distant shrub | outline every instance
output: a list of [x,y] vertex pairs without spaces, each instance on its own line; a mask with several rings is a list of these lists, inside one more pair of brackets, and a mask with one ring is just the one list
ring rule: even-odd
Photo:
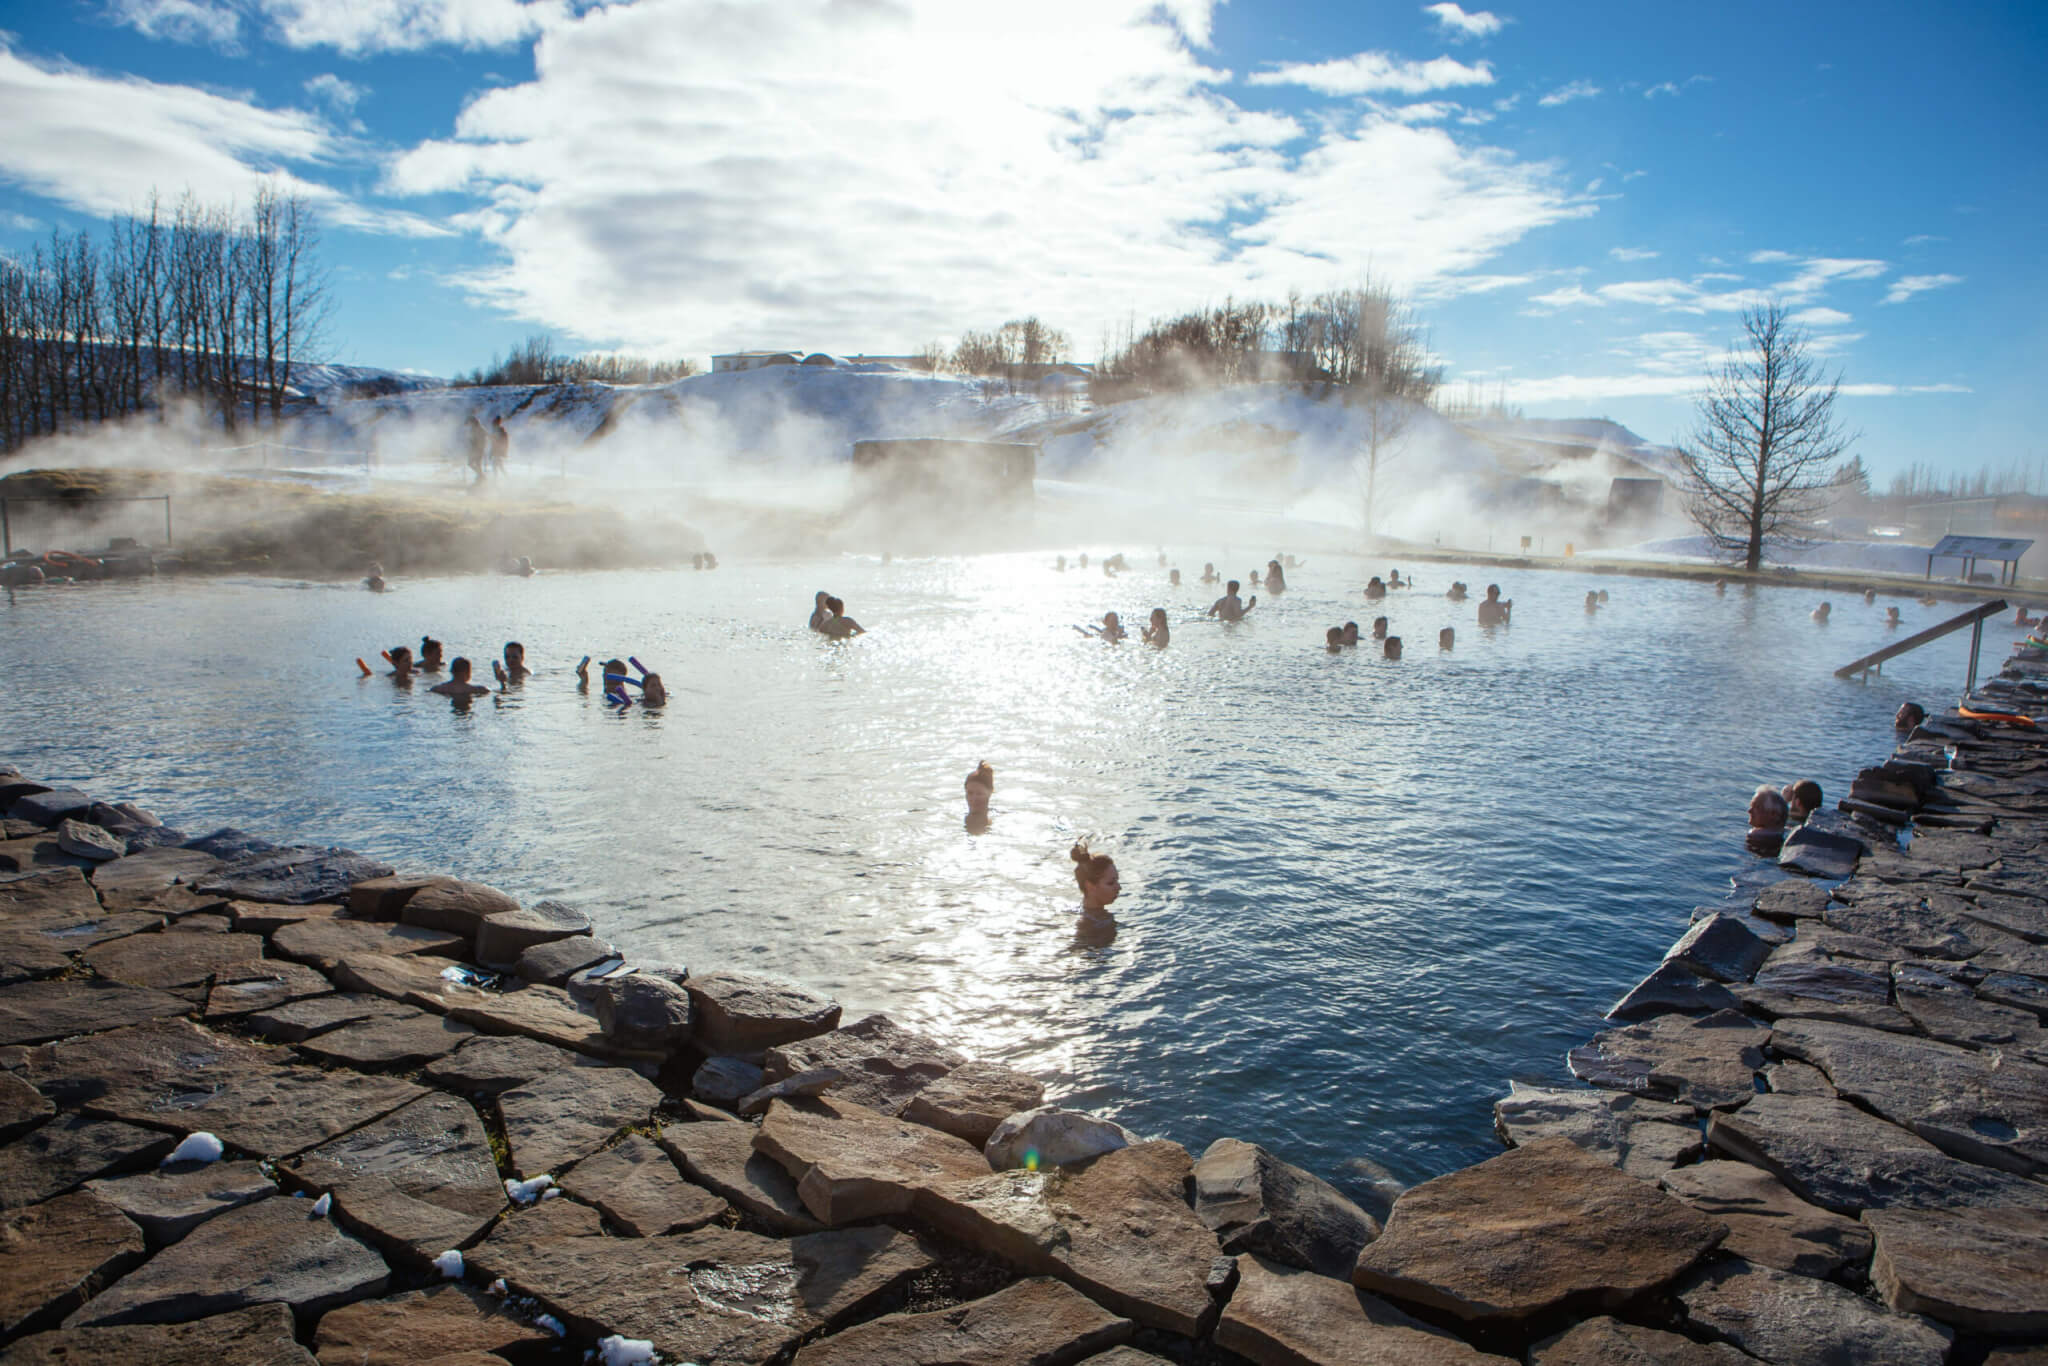
[[469,387],[593,383],[621,385],[668,382],[697,374],[700,368],[690,359],[659,360],[611,353],[586,353],[575,357],[556,353],[551,336],[533,333],[503,359],[494,356],[490,366],[456,378],[454,384]]

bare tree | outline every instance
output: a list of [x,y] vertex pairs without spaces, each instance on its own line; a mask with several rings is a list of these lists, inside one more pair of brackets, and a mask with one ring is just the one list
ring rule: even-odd
[[1416,410],[1406,399],[1382,393],[1367,399],[1363,423],[1362,446],[1354,466],[1360,486],[1364,536],[1369,544],[1375,535],[1375,503],[1377,479],[1381,467],[1399,454]]
[[1757,571],[1768,538],[1793,539],[1833,498],[1834,465],[1856,437],[1838,427],[1834,409],[1841,378],[1827,378],[1809,352],[1807,334],[1789,323],[1783,305],[1774,301],[1744,310],[1745,348],[1709,376],[1708,390],[1699,400],[1694,436],[1678,453],[1686,480],[1685,496],[1690,515],[1723,554],[1741,553],[1745,570]]

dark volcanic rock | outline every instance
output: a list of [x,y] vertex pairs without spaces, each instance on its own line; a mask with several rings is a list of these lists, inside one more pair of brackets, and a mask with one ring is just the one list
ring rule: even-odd
[[953,1238],[992,1253],[1030,1273],[1056,1275],[1107,1308],[1146,1325],[1190,1337],[1204,1332],[1217,1314],[1208,1281],[1217,1250],[1214,1237],[1189,1208],[1184,1194],[1193,1164],[1178,1144],[1151,1140],[1113,1151],[1084,1166],[1045,1172],[1013,1170],[920,1190],[915,1210],[923,1220]]
[[1919,1317],[1887,1311],[1838,1285],[1729,1259],[1698,1271],[1680,1287],[1679,1295],[1692,1321],[1751,1355],[1772,1362],[1883,1362],[1890,1366],[1938,1366],[1946,1360],[1953,1335],[1948,1330]]
[[0,1044],[32,1043],[115,1029],[191,1011],[192,1002],[162,991],[110,981],[73,979],[19,983],[0,992]]
[[234,862],[283,851],[285,847],[231,827],[224,827],[207,835],[189,840],[183,846],[212,856],[224,862]]
[[522,1178],[553,1170],[595,1152],[624,1127],[645,1124],[663,1097],[658,1088],[632,1071],[621,1068],[578,1068],[553,1072],[502,1094],[498,1102],[515,1169]]
[[1197,1215],[1216,1234],[1225,1254],[1257,1253],[1273,1261],[1342,1280],[1347,1278],[1360,1250],[1380,1232],[1378,1222],[1323,1179],[1276,1158],[1263,1147],[1227,1137],[1211,1144],[1194,1166],[1194,1204]]
[[898,1025],[883,1014],[874,1014],[841,1029],[770,1049],[763,1069],[770,1083],[804,1072],[829,1067],[839,1069],[846,1079],[836,1092],[839,1097],[891,1115],[899,1113],[914,1096],[964,1063],[965,1057],[927,1037]]
[[11,820],[29,821],[46,828],[56,828],[63,820],[82,818],[88,814],[93,801],[86,793],[73,789],[47,789],[18,797],[6,813]]
[[502,1277],[518,1292],[534,1294],[580,1338],[610,1333],[651,1342],[664,1359],[710,1363],[766,1362],[821,1328],[837,1326],[933,1264],[915,1240],[891,1228],[867,1227],[774,1240],[734,1230],[708,1229],[656,1239],[621,1239],[587,1235],[547,1236],[549,1221],[539,1221],[539,1237],[527,1229],[537,1222],[533,1214],[510,1219],[466,1257],[481,1275]]
[[479,1037],[472,1038],[451,1054],[428,1064],[422,1071],[423,1079],[437,1086],[466,1093],[491,1096],[518,1087],[563,1068],[586,1064],[580,1055],[523,1037]]
[[1546,1137],[1563,1137],[1644,1180],[1654,1180],[1674,1166],[1695,1159],[1701,1148],[1701,1132],[1693,1108],[1622,1092],[1579,1088],[1539,1088],[1512,1081],[1510,1095],[1494,1104],[1495,1130],[1507,1146],[1518,1146]]
[[394,875],[364,880],[352,885],[348,898],[349,912],[354,918],[378,921],[394,921],[399,919],[405,904],[422,889],[448,880],[440,876]]
[[0,1148],[0,1208],[21,1208],[63,1193],[92,1178],[136,1169],[153,1163],[172,1150],[176,1140],[163,1133],[116,1122],[65,1114],[46,1122],[24,1136]]
[[1740,1007],[1741,1002],[1726,986],[1710,978],[1700,976],[1681,964],[1667,961],[1663,963],[1628,992],[1606,1013],[1609,1018],[1632,1021],[1668,1014],[1702,1015]]
[[542,901],[530,907],[491,915],[481,922],[476,935],[477,962],[504,970],[512,969],[527,948],[575,936],[588,936],[592,927],[588,917],[574,908],[555,901]]
[[1771,1036],[1770,1030],[1737,1013],[1725,1011],[1696,1019],[1671,1015],[1601,1033],[1567,1055],[1572,1074],[1596,1086],[1625,1091],[1655,1099],[1682,1101],[1700,1108],[1728,1108],[1742,1104],[1755,1094],[1754,1077],[1763,1064],[1762,1046]]
[[594,1016],[579,1009],[565,991],[537,984],[528,984],[500,993],[449,993],[446,1007],[449,1014],[488,1033],[522,1035],[551,1045],[599,1057],[664,1058],[662,1053],[651,1054],[628,1049],[605,1036]]
[[61,867],[0,882],[0,923],[10,923],[21,917],[52,914],[80,918],[96,917],[102,908],[84,874],[74,867]]
[[315,1366],[315,1358],[296,1343],[291,1309],[283,1304],[264,1304],[187,1323],[67,1329],[38,1334],[15,1342],[6,1353],[10,1366],[218,1366]]
[[1697,1342],[1673,1333],[1629,1324],[1610,1317],[1599,1317],[1585,1321],[1567,1332],[1534,1344],[1529,1353],[1530,1366],[1746,1366],[1754,1359],[1726,1344]]
[[343,849],[287,849],[231,862],[197,884],[194,890],[244,900],[300,904],[341,900],[355,882],[391,873],[389,865]]
[[1869,1114],[1844,1101],[1819,1096],[1761,1095],[1738,1112],[1713,1116],[1707,1137],[1711,1148],[1768,1170],[1801,1198],[1827,1209],[1852,1214],[1864,1209],[1903,1206],[1942,1208],[2006,1204],[2048,1212],[2048,1186],[2011,1173],[1954,1159],[1903,1128]]
[[755,1127],[742,1122],[715,1120],[665,1126],[658,1141],[692,1181],[722,1197],[767,1228],[783,1234],[816,1232],[825,1227],[807,1211],[797,1191],[796,1182],[777,1162],[754,1149]]
[[1981,999],[1966,979],[1916,962],[1894,963],[1892,970],[1894,1001],[1922,1032],[1941,1042],[1978,1050],[1990,1048],[2012,1049],[2038,1062],[2048,1058],[2048,1029],[2034,1012]]
[[1930,1316],[1961,1329],[2001,1337],[2037,1337],[2048,1333],[2048,1220],[2034,1210],[1982,1209],[1944,1211],[1900,1209],[1866,1211],[1863,1218],[1877,1242],[1870,1278],[1891,1308]]
[[513,1317],[503,1305],[462,1284],[449,1284],[375,1300],[359,1302],[331,1311],[321,1318],[315,1343],[321,1366],[420,1366],[469,1349],[511,1355],[513,1360],[554,1343],[554,1337]]
[[55,1105],[26,1083],[9,1072],[0,1072],[0,1142],[4,1142],[34,1128],[55,1112]]
[[615,1146],[577,1163],[558,1183],[568,1194],[599,1209],[616,1229],[630,1237],[651,1237],[698,1228],[719,1220],[730,1208],[722,1198],[683,1179],[670,1155],[649,1138],[634,1133]]
[[597,1020],[607,1039],[624,1048],[645,1051],[667,1051],[690,1040],[692,1017],[691,994],[671,981],[641,973],[631,973],[609,980],[595,999]]
[[559,987],[575,974],[615,955],[616,949],[607,942],[583,933],[532,945],[521,952],[513,969],[515,975],[524,980]]
[[1807,826],[1803,826],[1788,834],[1778,856],[1779,867],[1812,877],[1829,880],[1847,878],[1855,872],[1858,860],[1866,846],[1860,841]]
[[136,895],[165,891],[180,884],[199,880],[219,867],[219,860],[201,851],[174,847],[153,847],[100,865],[91,871],[91,881],[102,896],[120,893]]
[[761,1068],[738,1057],[721,1056],[708,1058],[692,1076],[691,1093],[704,1100],[729,1107],[762,1087],[764,1079]]
[[499,890],[479,883],[443,878],[419,889],[405,901],[399,917],[405,924],[453,933],[473,941],[486,917],[516,912],[520,909],[518,900]]
[[1766,1172],[1743,1162],[1714,1160],[1664,1173],[1659,1184],[1697,1209],[1724,1222],[1730,1230],[1722,1249],[1755,1264],[1804,1276],[1827,1278],[1846,1268],[1862,1269],[1871,1254],[1871,1234],[1863,1225],[1802,1201]]
[[1701,976],[1722,982],[1748,981],[1769,954],[1769,946],[1731,915],[1715,914],[1694,924],[1667,953],[1665,962],[1682,966]]
[[109,862],[123,857],[126,852],[125,843],[121,838],[98,826],[80,820],[66,819],[58,825],[58,843],[63,852],[99,863]]
[[1027,1074],[993,1063],[970,1060],[918,1092],[903,1108],[902,1117],[949,1133],[979,1147],[985,1145],[998,1125],[1010,1115],[1037,1108],[1043,1103],[1044,1085]]
[[284,1065],[288,1055],[216,1034],[184,1020],[165,1020],[40,1048],[31,1058],[25,1076],[62,1105],[82,1105],[92,1112],[121,1119],[209,1131],[243,1152],[271,1156],[289,1155],[380,1116],[425,1093],[422,1088],[399,1079]]
[[277,1197],[241,1207],[210,1220],[87,1303],[66,1323],[70,1326],[186,1321],[266,1302],[282,1302],[308,1318],[340,1304],[383,1292],[388,1272],[382,1257],[327,1219],[310,1215],[311,1202]]
[[1410,1189],[1398,1199],[1385,1231],[1360,1254],[1352,1279],[1361,1289],[1473,1319],[1522,1319],[1565,1305],[1615,1306],[1675,1278],[1719,1243],[1727,1231],[1723,1225],[1563,1139],[1545,1139]]
[[105,1281],[118,1276],[145,1254],[142,1233],[114,1207],[89,1192],[79,1192],[0,1217],[0,1341],[27,1328],[53,1326]]
[[86,1188],[133,1220],[153,1248],[176,1242],[203,1222],[227,1210],[274,1194],[277,1188],[255,1161],[237,1161],[179,1165],[118,1178],[90,1181]]
[[1078,1361],[1130,1339],[1133,1323],[1109,1313],[1057,1280],[1038,1278],[1017,1283],[982,1299],[926,1313],[897,1313],[864,1323],[806,1346],[796,1355],[796,1366],[1020,1366],[1047,1366]]
[[770,1048],[827,1032],[837,1027],[842,1013],[838,1004],[798,986],[777,980],[730,972],[712,972],[685,981],[697,1013],[697,1032],[701,1045],[709,1052],[756,1058]]
[[1400,1363],[1404,1366],[1502,1366],[1511,1359],[1485,1354],[1454,1337],[1341,1280],[1317,1275],[1254,1256],[1245,1256],[1239,1262],[1241,1278],[1224,1311],[1215,1335],[1216,1345],[1260,1363],[1329,1363],[1333,1366],[1370,1366],[1374,1363]]

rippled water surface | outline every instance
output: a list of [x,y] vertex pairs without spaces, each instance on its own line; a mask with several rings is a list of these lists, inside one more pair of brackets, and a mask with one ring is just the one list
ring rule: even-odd
[[[1740,848],[1746,795],[1758,781],[1817,777],[1832,799],[1894,743],[1888,719],[1901,700],[1948,701],[1962,684],[1967,632],[1901,659],[1867,687],[1832,679],[1832,668],[1888,640],[1879,607],[1838,595],[1831,625],[1811,624],[1812,590],[1728,591],[1673,581],[1530,573],[1504,577],[1516,623],[1489,633],[1440,595],[1454,577],[1483,586],[1486,570],[1417,565],[1423,587],[1371,608],[1356,591],[1373,565],[1314,557],[1240,626],[1198,620],[1214,590],[1169,587],[1150,563],[1114,582],[1033,556],[726,565],[722,570],[405,581],[390,594],[266,581],[167,580],[24,591],[0,605],[0,755],[32,774],[138,799],[194,833],[229,823],[285,840],[319,839],[581,905],[632,955],[787,975],[956,1043],[1039,1074],[1058,1096],[1197,1149],[1222,1135],[1250,1136],[1345,1184],[1366,1157],[1413,1181],[1495,1152],[1488,1107],[1510,1078],[1562,1079],[1562,1056],[1748,860]],[[352,661],[428,631],[480,660],[519,638],[538,670],[523,688],[458,711],[447,699],[358,676]],[[1119,860],[1122,934],[1106,951],[1075,946],[1069,843],[1083,835]],[[572,664],[583,653],[639,655],[673,693],[665,713],[614,712],[575,689]],[[1405,661],[1320,648],[1325,626],[1383,610],[1407,641]],[[1156,604],[1175,619],[1170,649],[1085,641],[1071,626],[1114,608],[1134,625]],[[838,591],[871,634],[833,645],[803,629],[813,591]],[[960,779],[984,757],[999,773],[992,828],[965,832]],[[1197,546],[1175,554],[1191,579],[1203,558],[1264,559]],[[1908,631],[1958,610],[1903,604]],[[1583,594],[1603,586],[1612,602],[1588,617]],[[1440,626],[1458,626],[1455,651],[1436,650]]]

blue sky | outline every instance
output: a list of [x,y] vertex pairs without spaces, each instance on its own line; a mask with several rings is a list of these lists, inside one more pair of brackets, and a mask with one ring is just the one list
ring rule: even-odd
[[91,228],[150,192],[245,198],[259,175],[283,177],[320,207],[334,282],[333,358],[444,374],[478,365],[535,329],[569,345],[675,356],[767,345],[891,353],[1034,311],[1072,334],[1083,358],[1123,323],[1218,300],[1350,284],[1369,271],[1413,292],[1454,391],[1475,383],[1538,416],[1610,415],[1657,441],[1682,437],[1700,375],[1737,333],[1742,303],[1773,295],[1795,310],[1848,388],[1843,407],[1873,471],[2043,464],[2044,268],[2038,242],[2048,203],[2048,125],[2037,71],[2048,52],[2048,7],[2026,4],[1429,5],[1271,0],[1044,0],[1028,8],[933,0],[84,0],[14,8],[0,46],[0,250],[19,252],[52,226]]

